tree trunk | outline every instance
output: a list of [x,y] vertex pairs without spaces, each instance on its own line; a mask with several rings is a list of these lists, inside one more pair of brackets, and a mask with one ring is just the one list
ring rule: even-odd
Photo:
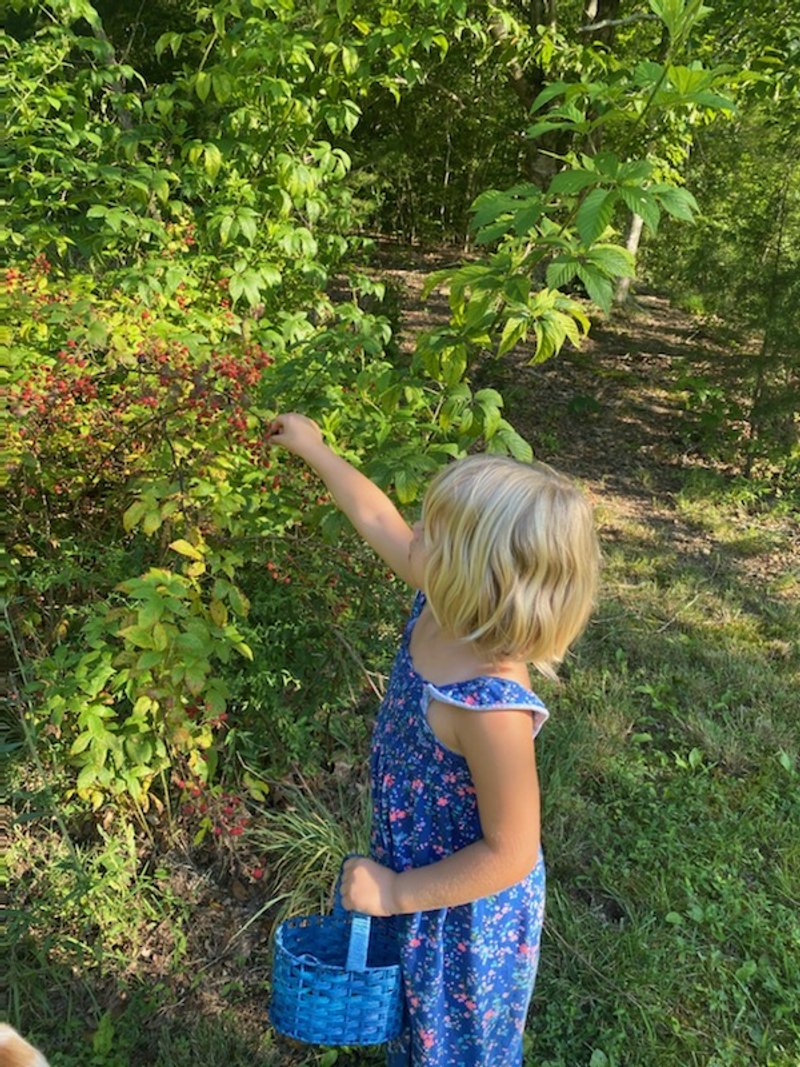
[[[626,248],[635,258],[639,247],[643,224],[643,217],[633,213],[626,242]],[[615,303],[621,305],[628,301],[630,288],[633,278],[623,277],[618,280],[614,298]]]

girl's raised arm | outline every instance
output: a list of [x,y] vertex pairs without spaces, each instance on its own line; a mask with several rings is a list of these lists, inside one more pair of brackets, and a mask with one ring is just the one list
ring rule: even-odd
[[278,414],[270,428],[272,442],[299,456],[320,476],[333,496],[336,504],[345,514],[361,536],[402,580],[415,588],[421,588],[422,576],[410,555],[413,533],[399,511],[383,491],[324,443],[320,429],[315,422],[301,413]]

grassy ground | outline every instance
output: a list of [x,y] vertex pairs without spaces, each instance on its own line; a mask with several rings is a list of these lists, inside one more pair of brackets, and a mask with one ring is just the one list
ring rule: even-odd
[[[542,790],[548,900],[540,969],[527,1037],[528,1067],[791,1067],[800,1062],[800,809],[797,706],[800,677],[800,581],[796,518],[784,500],[763,501],[732,473],[685,447],[687,428],[674,382],[678,366],[712,359],[713,339],[698,339],[692,321],[651,300],[634,320],[596,330],[590,350],[535,369],[519,362],[495,373],[513,421],[532,442],[538,456],[580,477],[596,498],[606,561],[601,608],[563,671],[563,685],[538,688],[553,713],[537,744]],[[192,846],[178,818],[167,833],[151,823],[129,827],[110,815],[99,838],[94,827],[68,818],[69,843],[53,819],[44,784],[30,767],[18,779],[9,865],[13,887],[8,1016],[47,1051],[54,1067],[275,1067],[381,1063],[380,1053],[311,1050],[276,1037],[266,1024],[270,929],[283,911],[320,910],[342,853],[364,844],[366,742],[326,776],[278,782],[237,857]],[[575,395],[599,400],[576,415]],[[245,875],[258,860],[267,871],[261,880]],[[396,598],[387,611],[387,622],[401,623]],[[404,280],[413,296],[419,278],[409,274]],[[363,708],[375,701],[365,686]]]

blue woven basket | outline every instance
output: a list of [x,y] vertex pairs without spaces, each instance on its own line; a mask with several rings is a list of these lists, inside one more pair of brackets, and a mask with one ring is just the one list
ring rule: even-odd
[[333,915],[325,916],[305,916],[286,920],[276,928],[274,946],[272,994],[269,1012],[271,1023],[277,1031],[296,1040],[313,1044],[361,1046],[381,1044],[400,1035],[403,1021],[403,1003],[397,942],[394,936],[394,922],[348,911],[342,906],[340,888],[342,875],[341,870],[336,885]]

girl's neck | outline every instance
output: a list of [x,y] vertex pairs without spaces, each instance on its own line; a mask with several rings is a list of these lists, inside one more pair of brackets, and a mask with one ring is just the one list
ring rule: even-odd
[[524,662],[505,659],[496,661],[488,660],[474,644],[466,644],[460,639],[440,628],[427,603],[413,625],[409,645],[409,652],[414,668],[421,677],[435,685],[440,685],[485,676],[491,676],[511,679],[530,689],[531,685],[529,672]]

